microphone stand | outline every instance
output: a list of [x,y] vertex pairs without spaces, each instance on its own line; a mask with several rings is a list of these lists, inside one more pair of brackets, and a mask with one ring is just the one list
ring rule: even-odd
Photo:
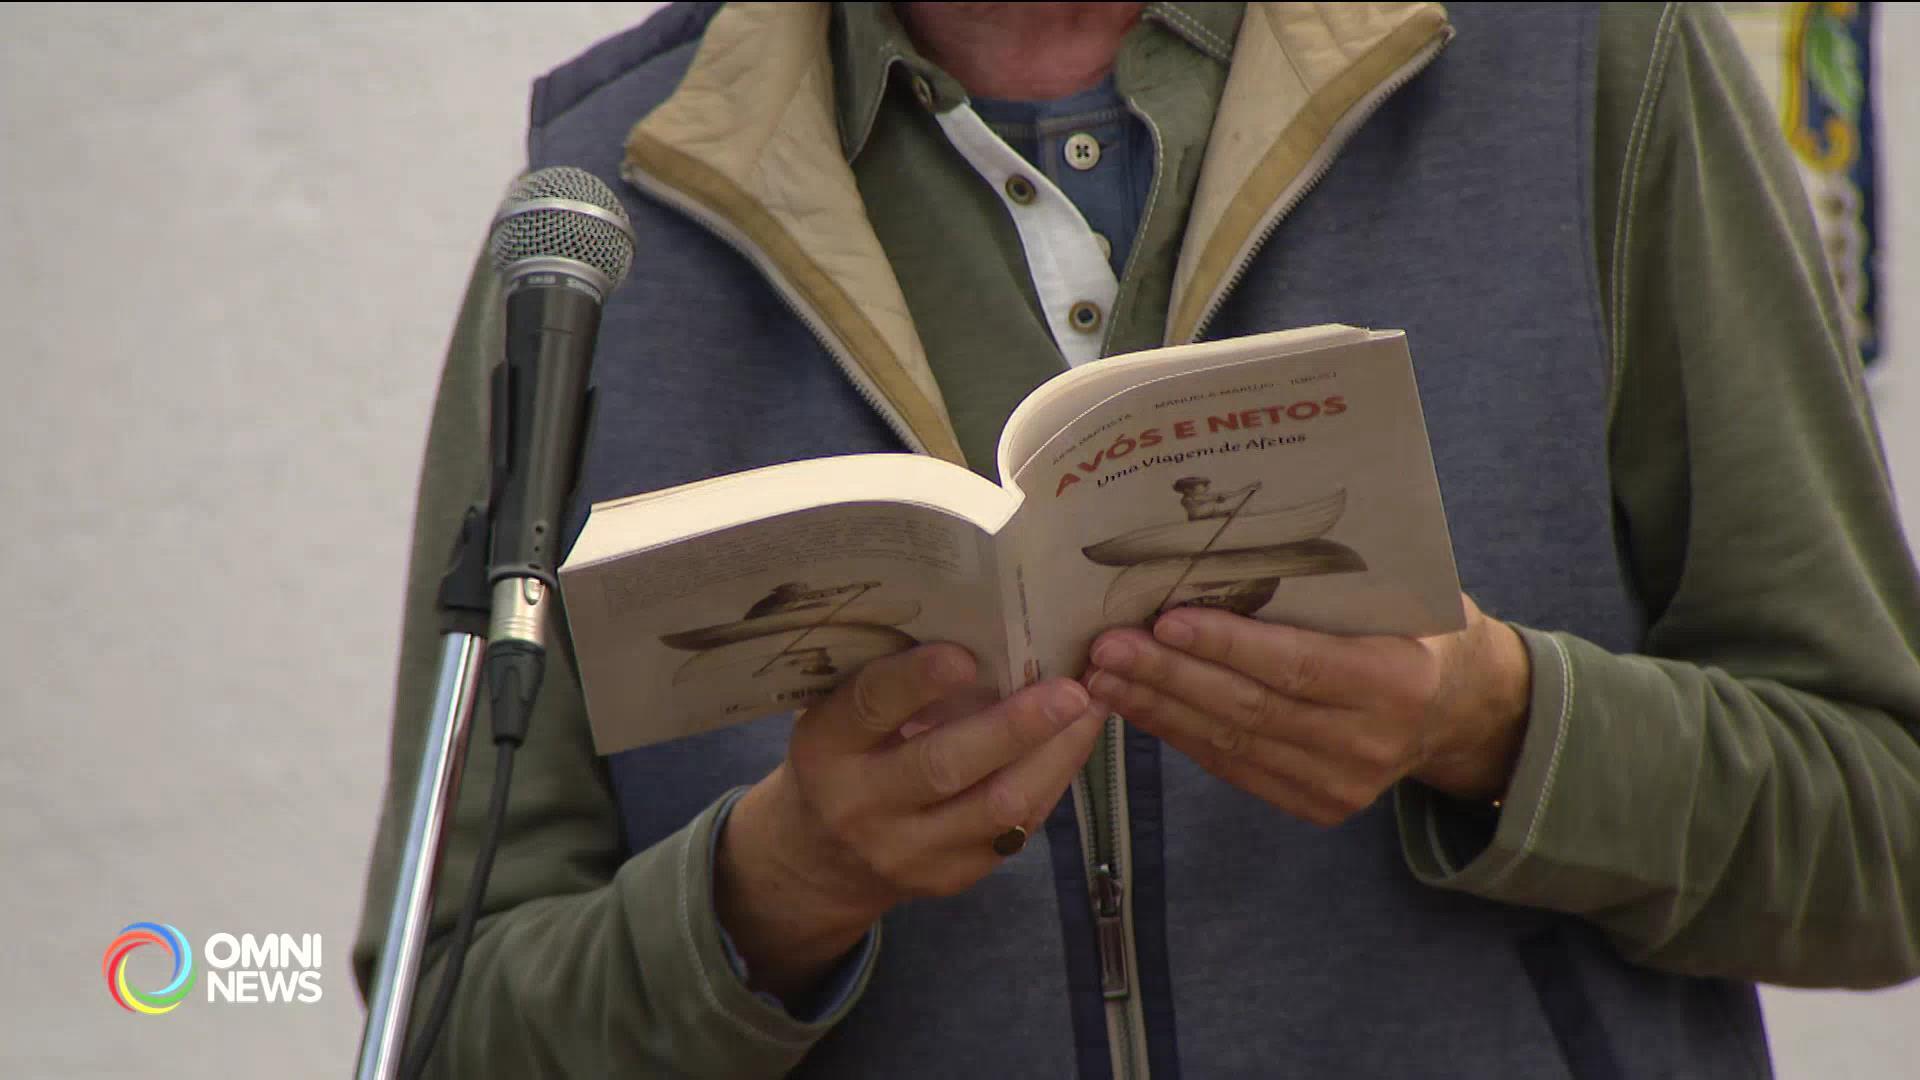
[[[439,678],[382,951],[360,1047],[357,1080],[394,1080],[402,1072],[421,1075],[453,1006],[460,973],[473,938],[492,863],[506,828],[514,754],[524,742],[546,666],[546,612],[556,604],[561,515],[568,504],[593,411],[589,375],[604,297],[628,273],[635,237],[619,198],[590,172],[562,165],[527,173],[514,182],[495,217],[488,244],[491,261],[503,280],[506,320],[503,355],[493,371],[489,498],[466,512],[437,599],[443,636]],[[416,1047],[408,1054],[407,1036],[433,905],[436,876],[471,739],[472,715],[482,677],[488,682],[497,763],[484,834],[438,991]]]
[[356,1080],[393,1080],[399,1073],[435,895],[435,878],[470,741],[472,714],[480,683],[491,599],[487,578],[489,523],[486,507],[478,503],[467,510],[437,600],[443,635],[437,687],[422,751],[421,765],[382,951],[369,997],[367,1018],[362,1037]]

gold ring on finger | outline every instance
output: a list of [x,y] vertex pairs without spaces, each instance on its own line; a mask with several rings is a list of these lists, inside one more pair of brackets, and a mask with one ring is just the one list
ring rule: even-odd
[[1026,844],[1029,836],[1027,828],[1021,826],[1015,826],[994,837],[991,843],[993,851],[999,856],[1010,857],[1020,852]]

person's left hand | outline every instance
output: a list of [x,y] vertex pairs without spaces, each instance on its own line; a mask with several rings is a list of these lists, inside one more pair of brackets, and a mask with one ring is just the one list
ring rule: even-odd
[[1426,638],[1342,637],[1257,621],[1218,610],[1183,607],[1160,616],[1151,635],[1138,629],[1107,630],[1091,645],[1087,687],[1128,721],[1187,754],[1206,770],[1299,818],[1333,826],[1372,804],[1390,786],[1408,776],[1463,799],[1494,800],[1504,796],[1524,736],[1532,681],[1526,648],[1513,628],[1484,614],[1463,594],[1468,626],[1459,632]]

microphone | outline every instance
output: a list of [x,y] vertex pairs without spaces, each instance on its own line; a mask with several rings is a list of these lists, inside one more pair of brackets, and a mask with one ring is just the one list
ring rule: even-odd
[[556,594],[561,519],[576,482],[584,437],[592,412],[588,381],[603,301],[629,270],[636,240],[615,193],[590,173],[570,166],[532,171],[514,182],[495,215],[489,240],[490,261],[501,279],[506,302],[504,358],[493,371],[490,425],[490,542],[486,569],[493,606],[484,663],[496,756],[485,827],[432,1006],[401,1066],[402,1077],[421,1076],[450,1012],[504,828],[515,753],[523,742],[545,669],[547,618]]
[[505,359],[493,372],[490,503],[494,517],[487,575],[493,599],[486,666],[494,709],[494,739],[520,741],[543,674],[548,614],[556,594],[562,518],[574,488],[591,407],[588,382],[603,300],[629,271],[636,241],[617,196],[593,174],[574,167],[552,167],[529,173],[514,183],[496,212],[489,241],[490,258],[505,294]]

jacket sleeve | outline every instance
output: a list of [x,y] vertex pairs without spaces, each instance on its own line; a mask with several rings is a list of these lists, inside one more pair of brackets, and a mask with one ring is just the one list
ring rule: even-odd
[[1838,302],[1789,152],[1724,20],[1715,11],[1675,8],[1603,17],[1596,165],[1596,231],[1616,369],[1610,455],[1622,553],[1649,619],[1641,655],[1614,655],[1568,633],[1523,629],[1535,677],[1529,729],[1505,806],[1473,845],[1449,844],[1464,811],[1411,784],[1398,793],[1404,851],[1415,874],[1429,884],[1581,915],[1603,928],[1627,957],[1661,969],[1801,985],[1882,986],[1920,975],[1920,598]]
[[[564,638],[555,644],[527,742],[517,754],[508,820],[458,994],[428,1075],[461,1078],[560,1076],[775,1076],[788,1071],[857,999],[871,968],[872,944],[852,961],[846,990],[817,1018],[797,1019],[770,997],[751,992],[730,960],[711,897],[715,832],[731,801],[725,797],[668,839],[627,858],[609,777],[592,747],[570,650]],[[416,508],[387,784],[354,953],[355,975],[364,993],[370,985],[390,911],[436,675],[439,632],[433,594],[466,507],[485,493],[487,378],[501,339],[501,304],[493,274],[483,258],[475,269],[439,386]],[[440,956],[473,867],[494,768],[484,697],[476,710],[472,745],[443,860],[432,919],[433,945],[416,993],[412,1024],[423,1021],[441,974]]]

